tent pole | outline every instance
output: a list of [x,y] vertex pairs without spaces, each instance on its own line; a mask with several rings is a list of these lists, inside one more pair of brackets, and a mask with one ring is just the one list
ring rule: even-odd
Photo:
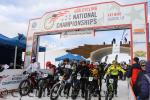
[[17,53],[17,48],[19,47],[15,46],[15,50],[14,63],[14,69],[16,69],[16,65]]
[[46,69],[45,65],[45,61],[46,51],[44,53],[44,69]]

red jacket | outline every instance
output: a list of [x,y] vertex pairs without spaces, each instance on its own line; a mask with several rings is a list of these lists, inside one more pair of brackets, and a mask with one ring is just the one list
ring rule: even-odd
[[131,82],[132,80],[132,85],[136,85],[135,84],[138,74],[141,70],[137,68],[133,68],[132,71]]
[[131,75],[131,79],[132,85],[136,85],[135,84],[138,74],[141,70],[140,65],[136,64],[133,64],[132,66]]

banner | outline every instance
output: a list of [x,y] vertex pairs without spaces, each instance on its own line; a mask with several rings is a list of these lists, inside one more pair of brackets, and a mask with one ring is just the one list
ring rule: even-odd
[[0,90],[3,89],[11,90],[16,89],[18,89],[20,83],[24,78],[23,74],[22,76],[23,70],[19,69],[6,69],[8,70],[4,70],[3,72],[0,72]]
[[140,57],[138,58],[146,60],[147,56],[147,52],[146,41],[145,36],[146,38],[145,29],[143,28],[135,28],[133,31],[133,37],[134,35],[133,40],[133,55],[136,57]]
[[[112,1],[108,2],[94,4],[76,7],[58,10],[45,13],[42,17],[30,20],[29,25],[27,40],[26,52],[25,61],[25,67],[29,65],[31,60],[31,57],[35,50],[34,45],[34,36],[37,35],[56,34],[64,32],[66,32],[62,34],[68,34],[65,36],[69,36],[70,33],[66,33],[69,31],[80,30],[92,30],[99,31],[104,30],[119,29],[123,29],[130,28],[131,30],[131,40],[133,40],[131,45],[131,57],[138,56],[147,59],[148,51],[147,45],[148,43],[148,31],[147,24],[148,22],[146,10],[147,4],[146,2],[143,2],[135,4],[122,5],[116,2]],[[121,52],[117,48],[111,53],[118,53]],[[142,37],[141,41],[137,42],[137,37]],[[143,33],[142,35],[140,34]]]
[[[46,13],[42,18],[41,23],[41,29],[44,31],[49,31],[64,30],[80,28],[79,29],[87,28],[91,28],[99,26],[108,26],[112,25],[129,24],[130,22],[130,14],[132,11],[132,7],[122,7],[119,5],[115,3],[110,3],[106,4],[98,4],[86,6],[73,8],[69,9],[56,11],[48,13]],[[138,9],[145,11],[144,10],[143,5],[138,5]],[[145,17],[141,16],[140,15],[141,19],[145,19],[143,18]],[[137,10],[137,7],[134,7],[135,10]],[[140,12],[143,14],[144,14],[144,12]],[[113,26],[112,26],[113,28],[115,27]]]
[[61,38],[65,38],[70,37],[68,38],[80,36],[81,37],[89,35],[93,36],[92,35],[94,36],[94,30],[79,30],[77,31],[70,31],[62,32],[61,37]]

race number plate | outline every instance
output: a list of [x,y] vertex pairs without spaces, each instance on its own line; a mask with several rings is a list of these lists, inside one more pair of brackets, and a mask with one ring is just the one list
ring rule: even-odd
[[79,76],[78,74],[77,79],[80,80],[81,78],[80,74]]
[[93,81],[93,77],[89,77],[89,81]]
[[44,74],[43,77],[48,77],[48,74]]
[[63,78],[62,76],[59,76],[59,79],[60,81],[64,79]]
[[113,83],[115,81],[113,79],[109,79],[109,83]]

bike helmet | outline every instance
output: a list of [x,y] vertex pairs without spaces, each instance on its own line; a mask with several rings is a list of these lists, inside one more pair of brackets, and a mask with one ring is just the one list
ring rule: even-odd
[[146,61],[145,60],[141,60],[140,62],[140,66],[145,66],[146,65]]
[[118,61],[114,60],[113,59],[112,64],[117,64],[117,62]]
[[98,62],[94,62],[93,65],[98,66],[100,64]]
[[46,66],[48,66],[52,64],[50,63],[52,62],[48,61],[46,62]]
[[69,62],[69,58],[66,58],[62,61],[65,62]]

